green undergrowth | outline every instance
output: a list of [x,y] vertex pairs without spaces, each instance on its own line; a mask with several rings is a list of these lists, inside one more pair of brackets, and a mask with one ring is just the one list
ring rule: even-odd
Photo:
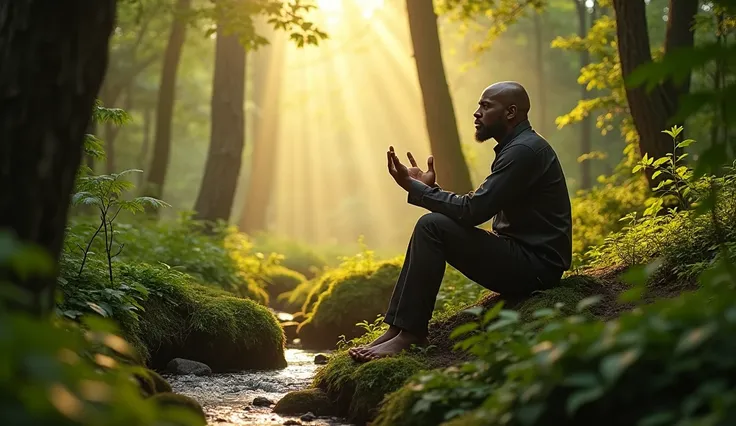
[[350,422],[362,423],[374,417],[377,409],[386,394],[398,388],[408,379],[423,368],[424,364],[420,355],[410,355],[380,359],[367,363],[356,363],[347,353],[343,352],[331,358],[329,364],[320,370],[314,378],[314,386],[326,392],[337,405],[337,415],[346,416]]
[[114,265],[115,285],[105,282],[105,270],[93,261],[80,276],[75,261],[62,258],[61,287],[64,297],[59,309],[61,314],[73,319],[85,313],[95,313],[118,320],[124,334],[154,369],[163,369],[172,358],[179,357],[207,363],[214,372],[256,368],[281,367],[285,365],[283,350],[284,338],[283,332],[274,315],[265,307],[250,300],[237,297],[226,291],[195,283],[189,275],[163,266],[118,263]]
[[[440,309],[430,324],[430,346],[426,348],[414,348],[398,356],[362,363],[354,361],[347,353],[347,349],[367,343],[379,336],[386,328],[379,317],[373,324],[363,323],[366,333],[349,341],[343,341],[338,347],[338,352],[317,372],[313,385],[326,393],[334,404],[335,414],[348,417],[354,422],[361,424],[374,418],[386,394],[399,390],[411,376],[441,365],[447,365],[458,361],[462,354],[460,350],[454,350],[453,339],[449,338],[453,330],[467,328],[464,324],[470,324],[476,319],[477,312],[489,306],[503,306],[496,294],[482,299],[467,310],[460,311],[456,308],[445,313]],[[603,283],[595,278],[582,276],[565,278],[558,288],[542,291],[527,300],[514,302],[520,311],[522,320],[532,321],[534,312],[553,309],[561,304],[573,306],[566,311],[572,311],[577,303],[590,295],[601,293]],[[291,400],[299,396],[290,396]]]
[[260,281],[264,283],[264,290],[268,293],[271,307],[278,310],[289,310],[290,308],[287,297],[279,297],[292,291],[302,284],[307,282],[307,278],[301,273],[287,268],[281,265],[275,265],[264,270],[260,276]]

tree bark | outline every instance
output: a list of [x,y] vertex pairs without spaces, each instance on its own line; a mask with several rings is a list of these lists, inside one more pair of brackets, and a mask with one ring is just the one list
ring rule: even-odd
[[240,170],[244,145],[244,108],[246,55],[244,47],[240,44],[236,35],[225,35],[220,24],[217,33],[213,90],[211,104],[211,136],[204,174],[195,206],[196,219],[208,221],[229,220]]
[[465,193],[472,190],[472,183],[461,147],[453,104],[445,74],[437,25],[437,16],[433,8],[432,1],[422,0],[406,0],[407,10],[414,55],[424,106],[426,124],[437,173],[437,182],[445,189],[459,193]]
[[[592,151],[592,138],[591,117],[589,115],[581,120],[580,149],[581,156]],[[579,37],[584,40],[587,36],[589,27],[587,17],[588,13],[585,0],[573,0],[576,6],[579,24]],[[581,172],[580,185],[580,189],[590,189],[593,183],[590,160],[585,160],[580,163],[580,174]],[[583,49],[580,54],[580,69],[586,67],[590,62],[590,55],[588,50]],[[581,100],[588,100],[588,92],[585,86],[581,84]],[[591,16],[590,27],[594,21]]]
[[[673,150],[671,137],[661,131],[677,124],[671,121],[679,106],[679,98],[689,91],[690,74],[683,85],[677,86],[668,81],[649,92],[643,86],[635,88],[627,87],[626,92],[628,103],[639,138],[640,154],[656,158],[662,157]],[[644,0],[613,0],[616,20],[619,54],[623,78],[627,78],[637,67],[652,61]],[[693,47],[694,33],[691,29],[698,6],[698,0],[670,0],[665,45],[665,54],[676,48]],[[658,184],[658,180],[652,179],[652,170],[648,168],[646,174],[651,188]]]
[[[67,0],[62,2],[30,0],[0,0],[0,138],[3,142],[0,146],[0,228],[9,229],[23,242],[37,244],[48,252],[54,261],[58,261],[63,242],[71,193],[82,157],[84,136],[89,127],[92,111],[108,63],[108,47],[115,19],[116,5],[115,0]],[[18,285],[30,291],[34,302],[32,309],[40,315],[49,312],[53,305],[56,276],[19,278],[7,270],[0,270],[0,275],[13,278]]]
[[[177,74],[186,34],[187,22],[182,16],[174,16],[162,67],[161,80],[158,96],[155,136],[153,154],[149,167],[149,172],[144,190],[147,195],[160,198],[162,194],[169,162],[171,141],[171,131],[176,92]],[[178,0],[175,9],[175,15],[186,13],[191,8],[191,0]]]
[[254,54],[253,97],[256,108],[250,119],[254,143],[251,164],[251,173],[245,200],[245,204],[240,221],[240,230],[250,234],[267,229],[267,213],[271,200],[275,177],[279,119],[278,108],[280,97],[284,55],[284,43],[282,39],[274,34],[270,45],[262,47]]

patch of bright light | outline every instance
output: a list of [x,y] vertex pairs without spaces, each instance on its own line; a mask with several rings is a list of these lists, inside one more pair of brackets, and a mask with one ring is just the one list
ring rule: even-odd
[[364,18],[367,19],[371,18],[376,11],[384,6],[384,0],[359,0],[358,4],[361,9],[361,13]]

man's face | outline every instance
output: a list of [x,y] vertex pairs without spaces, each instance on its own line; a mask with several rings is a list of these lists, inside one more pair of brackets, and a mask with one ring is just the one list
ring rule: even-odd
[[477,110],[474,112],[475,136],[476,141],[481,142],[487,141],[488,139],[493,138],[497,140],[505,134],[507,118],[506,115],[506,108],[497,100],[485,93],[481,97]]

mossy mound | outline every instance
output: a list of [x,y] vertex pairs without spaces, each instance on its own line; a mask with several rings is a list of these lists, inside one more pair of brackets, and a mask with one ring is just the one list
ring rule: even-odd
[[206,416],[200,404],[194,399],[184,395],[168,392],[166,393],[160,393],[151,397],[151,400],[161,407],[166,407],[185,408],[192,412],[197,418],[201,419],[202,425],[206,425]]
[[265,290],[268,294],[271,306],[275,309],[280,310],[289,310],[290,304],[283,298],[279,298],[280,295],[291,291],[301,284],[307,282],[307,278],[300,272],[294,271],[282,266],[274,266],[266,270],[261,279],[265,284]]
[[310,412],[318,416],[323,416],[336,415],[339,411],[333,404],[328,395],[321,389],[314,388],[305,390],[290,392],[277,402],[272,411],[281,415],[301,415]]
[[322,292],[305,320],[299,327],[297,332],[304,348],[316,349],[333,348],[338,341],[339,336],[344,335],[348,340],[363,334],[364,330],[356,324],[362,321],[373,321],[376,316],[385,312],[388,302],[401,269],[401,264],[396,261],[387,261],[375,264],[372,268],[350,272],[345,272],[331,280],[326,290]]
[[275,316],[265,307],[251,300],[234,297],[226,292],[192,283],[186,275],[171,270],[145,265],[128,266],[124,264],[120,269],[120,279],[126,282],[143,284],[151,292],[143,305],[144,310],[140,315],[140,321],[135,334],[144,345],[148,354],[149,365],[156,370],[163,370],[170,360],[177,357],[202,362],[210,366],[213,372],[223,372],[250,369],[281,368],[286,366],[284,355],[284,334]]
[[350,422],[360,424],[364,423],[375,416],[378,408],[385,395],[398,389],[411,377],[423,368],[424,364],[421,358],[415,355],[404,355],[376,360],[366,363],[355,362],[347,353],[343,352],[332,357],[328,363],[317,372],[314,381],[314,386],[326,392],[330,399],[336,403],[337,415],[347,417]]

